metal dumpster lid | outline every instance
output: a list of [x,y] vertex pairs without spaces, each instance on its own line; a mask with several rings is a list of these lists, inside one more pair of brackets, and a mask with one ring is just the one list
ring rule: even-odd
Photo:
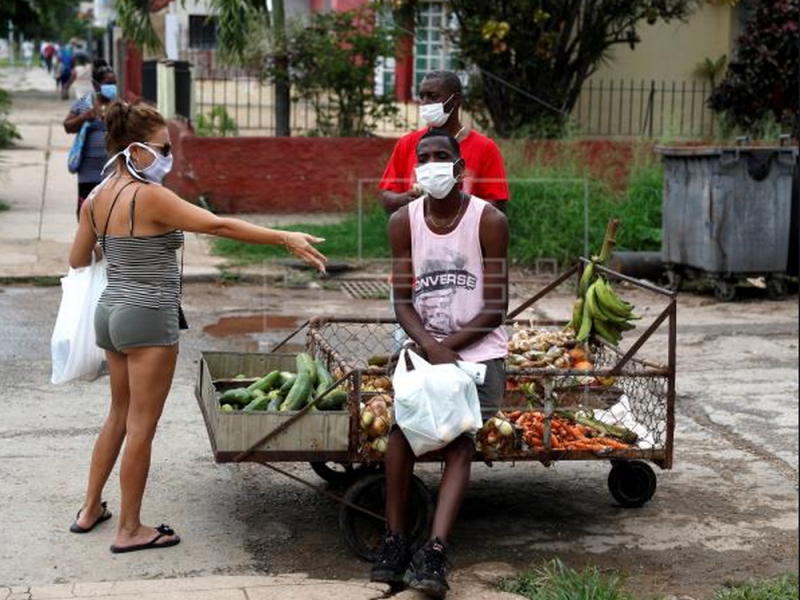
[[790,153],[794,155],[798,153],[798,146],[751,145],[711,146],[687,146],[656,146],[654,151],[665,156],[682,157],[720,156],[725,153],[730,153],[769,152],[767,151]]

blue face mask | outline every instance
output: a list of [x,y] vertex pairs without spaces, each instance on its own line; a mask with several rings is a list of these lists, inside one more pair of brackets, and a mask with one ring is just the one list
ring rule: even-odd
[[100,87],[100,94],[105,98],[110,101],[116,100],[118,92],[116,84],[102,84]]

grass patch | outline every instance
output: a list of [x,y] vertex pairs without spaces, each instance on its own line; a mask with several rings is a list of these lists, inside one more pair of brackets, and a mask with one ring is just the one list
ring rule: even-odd
[[632,596],[623,590],[623,580],[617,573],[605,573],[593,567],[579,571],[566,567],[560,560],[556,559],[532,571],[522,574],[518,578],[501,582],[500,590],[520,595],[530,600],[635,600]]
[[715,594],[714,600],[798,600],[798,575],[786,575],[777,578],[761,581],[755,581],[742,584],[729,585],[724,587]]
[[[541,258],[554,258],[567,265],[584,253],[584,178],[577,163],[569,159],[551,167],[535,161],[533,166],[516,155],[513,148],[506,151],[508,157],[511,200],[508,206],[510,229],[510,258],[514,264],[528,265]],[[589,249],[595,253],[601,245],[608,220],[613,216],[623,221],[617,241],[619,249],[636,251],[659,250],[661,245],[662,219],[663,170],[660,164],[644,158],[637,161],[624,188],[616,191],[604,181],[589,181]],[[327,239],[320,249],[332,260],[346,260],[358,257],[357,239],[358,221],[355,213],[339,223],[327,225],[299,225],[286,227],[291,230],[307,232]],[[376,202],[365,214],[363,252],[365,259],[384,259],[390,256],[387,234],[387,217]],[[214,252],[230,259],[237,264],[247,264],[287,256],[283,247],[251,245],[224,239],[214,241]]]
[[[352,215],[337,223],[320,225],[311,224],[303,225],[291,225],[281,229],[304,232],[326,239],[319,247],[330,259],[337,260],[353,259],[358,257],[358,215]],[[390,256],[387,230],[388,218],[383,210],[376,204],[365,211],[363,226],[363,257],[367,259],[386,258]],[[286,250],[281,246],[255,245],[217,237],[214,242],[213,251],[217,254],[230,258],[235,264],[253,264],[265,259],[286,258]]]

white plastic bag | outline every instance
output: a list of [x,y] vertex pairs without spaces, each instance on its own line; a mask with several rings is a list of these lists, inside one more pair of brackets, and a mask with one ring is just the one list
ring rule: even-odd
[[81,378],[86,379],[95,379],[101,372],[105,354],[96,344],[94,325],[95,310],[100,296],[107,283],[105,258],[96,262],[93,255],[91,266],[70,270],[67,276],[61,279],[62,291],[62,298],[51,341],[52,370],[51,383],[58,384]]
[[[443,448],[465,433],[475,434],[482,426],[481,410],[475,380],[455,364],[432,365],[410,350],[402,350],[392,382],[395,394],[395,416],[397,424],[403,432],[416,456]],[[414,371],[407,370],[406,355],[411,359]]]

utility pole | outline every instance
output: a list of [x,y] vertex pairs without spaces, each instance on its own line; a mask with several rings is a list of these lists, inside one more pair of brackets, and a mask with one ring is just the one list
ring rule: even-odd
[[10,65],[14,66],[15,60],[14,37],[14,26],[12,20],[8,18],[8,43],[9,59]]

